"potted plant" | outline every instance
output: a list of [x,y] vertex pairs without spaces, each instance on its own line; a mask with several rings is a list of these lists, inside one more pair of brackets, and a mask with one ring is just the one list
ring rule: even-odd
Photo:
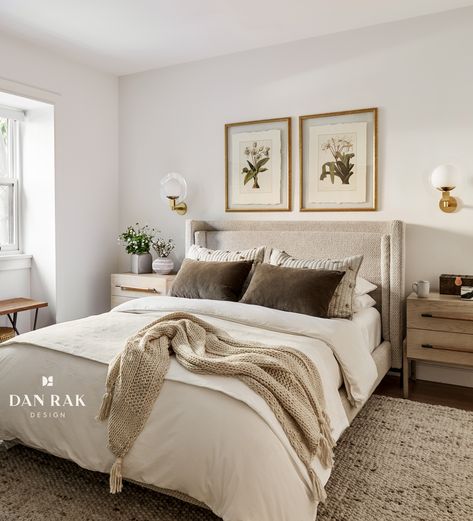
[[125,232],[121,233],[118,238],[121,243],[125,245],[126,252],[131,255],[131,271],[134,273],[152,273],[152,257],[150,253],[150,249],[157,230],[146,225],[141,227],[138,222],[133,226],[128,226]]
[[155,251],[158,257],[153,261],[152,266],[153,271],[156,273],[165,275],[170,273],[174,269],[174,264],[173,260],[169,258],[170,253],[175,249],[175,245],[172,239],[166,240],[162,238],[158,238],[155,242],[152,243],[152,246]]

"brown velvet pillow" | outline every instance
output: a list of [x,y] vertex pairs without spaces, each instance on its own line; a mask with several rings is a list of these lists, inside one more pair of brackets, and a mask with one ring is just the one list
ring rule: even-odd
[[215,262],[197,261],[189,259],[185,259],[175,279],[171,289],[171,296],[198,299],[224,300],[229,301],[238,301],[242,293],[243,285],[253,264],[253,261],[219,262]]
[[345,272],[341,271],[304,269],[280,267],[267,264],[260,264],[256,267],[249,286],[240,302],[258,305],[281,310],[326,318],[331,299]]

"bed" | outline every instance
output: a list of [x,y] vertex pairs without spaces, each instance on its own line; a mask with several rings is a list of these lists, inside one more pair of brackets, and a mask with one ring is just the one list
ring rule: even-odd
[[[403,278],[404,274],[404,225],[400,222],[187,221],[186,246],[194,244],[214,249],[235,250],[263,245],[284,249],[301,258],[365,255],[360,274],[378,286],[374,294],[376,309],[356,315],[353,320],[316,318],[234,302],[199,301],[169,297],[149,297],[128,302],[105,314],[54,326],[20,336],[0,349],[0,440],[17,440],[27,445],[73,461],[90,470],[109,472],[114,456],[107,450],[107,426],[94,420],[103,394],[108,363],[122,347],[126,338],[155,318],[176,310],[191,313],[225,330],[231,335],[268,344],[289,345],[309,355],[321,373],[333,435],[337,439],[356,415],[388,370],[401,367]],[[131,450],[123,472],[125,478],[211,509],[226,521],[259,521],[314,520],[317,505],[311,500],[306,472],[266,403],[238,380],[217,376],[197,375],[187,372],[176,362],[171,367],[161,392],[144,429]],[[330,471],[314,461],[315,471],[324,484],[328,479]],[[58,398],[49,403],[52,392]]]

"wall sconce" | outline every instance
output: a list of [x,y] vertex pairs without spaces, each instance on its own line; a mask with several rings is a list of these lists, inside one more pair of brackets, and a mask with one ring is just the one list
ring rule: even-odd
[[171,209],[180,215],[185,215],[187,212],[187,206],[184,200],[187,194],[187,184],[183,176],[178,173],[168,173],[161,181],[161,187],[160,191],[162,199],[169,202]]
[[443,212],[450,213],[454,212],[457,208],[457,200],[449,194],[451,191],[456,188],[459,177],[458,169],[454,165],[444,164],[446,165],[441,165],[435,168],[431,175],[431,182],[432,186],[441,192],[442,196],[439,202],[439,207]]

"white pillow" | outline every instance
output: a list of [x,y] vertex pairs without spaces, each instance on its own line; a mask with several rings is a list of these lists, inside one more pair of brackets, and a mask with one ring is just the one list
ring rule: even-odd
[[363,309],[373,307],[376,305],[376,301],[368,294],[363,294],[365,295],[355,295],[353,302],[353,310],[354,312],[358,312],[362,310]]
[[376,289],[377,289],[377,286],[360,276],[357,276],[356,281],[355,290],[355,294],[358,295],[364,295],[370,293]]

